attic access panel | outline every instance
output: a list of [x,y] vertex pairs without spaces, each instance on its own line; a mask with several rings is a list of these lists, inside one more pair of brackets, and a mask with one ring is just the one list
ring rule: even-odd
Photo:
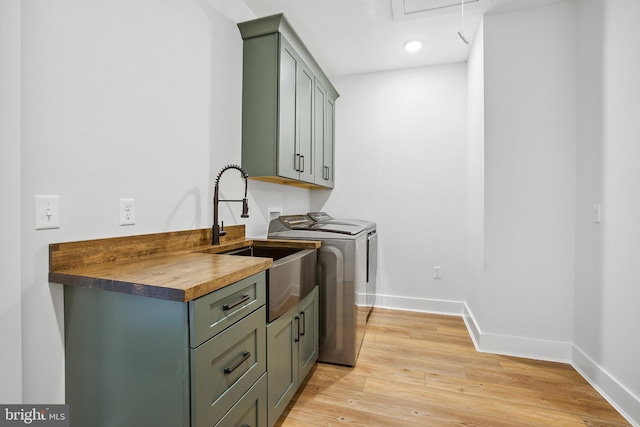
[[[391,0],[394,20],[397,22],[420,18],[424,18],[459,12],[461,7],[461,0]],[[464,0],[464,8],[475,8],[482,2],[487,0]]]

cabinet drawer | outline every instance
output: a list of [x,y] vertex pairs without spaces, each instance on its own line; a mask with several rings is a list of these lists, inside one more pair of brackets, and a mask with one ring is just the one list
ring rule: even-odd
[[195,349],[191,349],[191,363],[192,425],[196,427],[210,427],[219,421],[266,371],[266,330],[265,323],[266,309],[264,306]]
[[265,372],[258,381],[241,399],[214,427],[227,427],[231,426],[236,427],[261,427],[267,425],[267,406],[266,402],[267,382],[267,376]]
[[189,302],[190,338],[191,347],[195,348],[207,340],[265,304],[266,298],[266,272],[261,272],[204,296]]

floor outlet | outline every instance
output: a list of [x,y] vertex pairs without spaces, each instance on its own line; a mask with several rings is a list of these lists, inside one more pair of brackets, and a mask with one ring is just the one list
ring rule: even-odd
[[120,199],[120,225],[135,225],[135,199]]
[[441,279],[441,267],[439,266],[434,266],[434,273],[433,278],[436,279]]
[[35,230],[52,229],[60,228],[60,205],[59,196],[55,195],[56,196],[34,195],[35,215]]

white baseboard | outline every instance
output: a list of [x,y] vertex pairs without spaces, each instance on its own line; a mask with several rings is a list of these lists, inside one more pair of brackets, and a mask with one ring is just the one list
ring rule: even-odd
[[572,366],[613,406],[635,427],[640,427],[640,397],[636,396],[615,378],[596,363],[578,347],[574,345],[572,347]]
[[439,300],[410,297],[402,297],[376,294],[375,307],[408,311],[412,311],[429,313],[461,316],[464,312],[464,303],[456,301]]
[[572,347],[570,343],[555,341],[485,333],[483,332],[466,304],[464,304],[464,319],[470,334],[478,351],[534,359],[560,362],[567,363],[571,363],[571,351]]
[[617,410],[635,427],[640,427],[640,398],[629,390],[572,343],[483,333],[468,306],[464,302],[377,295],[375,307],[402,310],[461,316],[464,321],[477,350],[483,352],[566,363],[570,364]]

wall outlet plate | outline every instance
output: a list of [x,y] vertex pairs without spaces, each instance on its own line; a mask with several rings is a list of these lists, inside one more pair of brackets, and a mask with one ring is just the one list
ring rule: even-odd
[[51,229],[55,229],[60,228],[60,198],[56,195],[34,195],[35,228],[36,230]]
[[282,211],[283,211],[281,207],[271,207],[273,208],[268,208],[268,212],[269,222],[277,218],[282,215]]
[[120,199],[120,225],[135,225],[135,199],[128,198]]
[[592,207],[592,219],[593,223],[601,223],[601,205],[599,204],[594,204]]

